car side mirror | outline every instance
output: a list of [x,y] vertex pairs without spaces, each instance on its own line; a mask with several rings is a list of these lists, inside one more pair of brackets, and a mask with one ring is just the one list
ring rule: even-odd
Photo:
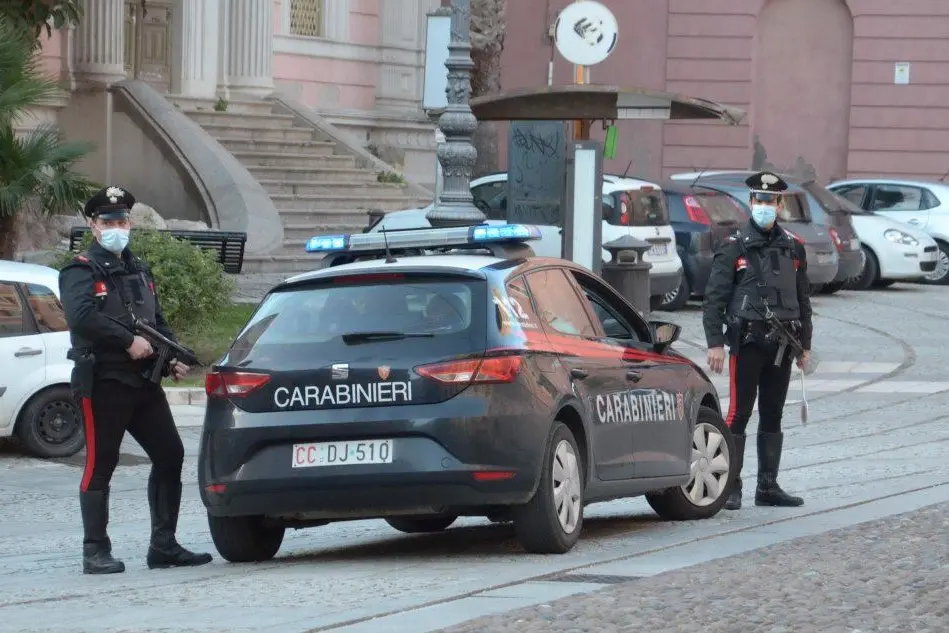
[[673,343],[679,339],[682,330],[681,326],[673,323],[658,321],[651,321],[649,325],[654,349],[658,353],[662,353]]

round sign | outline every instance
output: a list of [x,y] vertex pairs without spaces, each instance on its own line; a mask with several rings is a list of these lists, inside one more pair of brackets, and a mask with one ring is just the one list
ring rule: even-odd
[[612,12],[603,4],[590,0],[584,0],[569,5],[559,14],[555,29],[555,41],[557,49],[566,60],[576,65],[591,66],[604,61],[614,49],[618,38],[618,24]]

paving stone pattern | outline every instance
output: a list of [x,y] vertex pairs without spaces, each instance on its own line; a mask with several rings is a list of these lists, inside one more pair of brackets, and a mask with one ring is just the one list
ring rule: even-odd
[[949,582],[949,543],[945,537],[949,519],[949,505],[944,504],[811,537],[802,538],[744,554],[611,587],[596,592],[476,620],[445,629],[438,633],[601,633],[609,631],[648,631],[652,633],[880,633],[887,632],[944,633],[949,630],[949,604],[945,589]]

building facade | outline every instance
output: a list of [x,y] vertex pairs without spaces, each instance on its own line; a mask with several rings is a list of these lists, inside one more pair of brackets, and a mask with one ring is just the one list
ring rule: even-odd
[[46,114],[66,122],[66,132],[95,117],[89,111],[99,107],[81,104],[81,93],[100,92],[106,85],[128,78],[143,79],[165,95],[213,102],[261,98],[277,89],[325,115],[331,122],[352,129],[369,144],[434,152],[434,124],[419,110],[423,88],[426,15],[441,4],[436,0],[81,0],[86,16],[79,26],[55,33],[43,46],[44,67],[54,76],[62,77],[63,100]]
[[[848,176],[883,175],[937,178],[949,171],[949,3],[944,0],[651,0],[600,0],[612,10],[621,26],[617,46],[607,61],[590,68],[590,82],[651,88],[714,100],[745,109],[748,113],[741,126],[732,127],[719,122],[621,122],[617,157],[604,163],[606,170],[622,173],[631,163],[630,173],[653,179],[681,171],[772,166],[802,174],[814,174],[823,183]],[[546,32],[568,0],[508,0],[508,35],[501,63],[504,90],[545,85],[552,48]],[[570,83],[574,68],[554,52],[554,83]],[[604,136],[600,126],[593,126],[593,137]]]

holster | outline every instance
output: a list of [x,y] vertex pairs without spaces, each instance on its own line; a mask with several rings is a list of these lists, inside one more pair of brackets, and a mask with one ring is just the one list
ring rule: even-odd
[[73,393],[81,397],[88,398],[92,397],[93,386],[95,374],[95,356],[90,349],[78,349],[72,348],[67,353],[67,359],[74,361],[74,368],[72,372],[71,388]]

